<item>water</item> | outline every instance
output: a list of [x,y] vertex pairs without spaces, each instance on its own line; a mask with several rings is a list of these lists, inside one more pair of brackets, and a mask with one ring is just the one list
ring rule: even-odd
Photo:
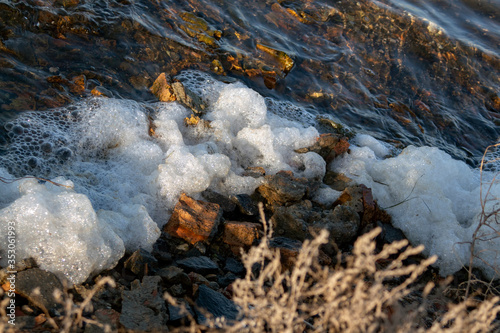
[[[476,164],[486,146],[497,141],[500,105],[499,89],[499,2],[495,0],[445,1],[432,0],[424,1],[252,1],[110,1],[0,1],[0,121],[27,110],[50,109],[89,95],[96,86],[105,88],[109,95],[141,101],[155,100],[148,90],[158,74],[164,71],[174,76],[188,67],[237,78],[263,95],[300,105],[314,115],[327,115],[359,132],[370,134],[379,139],[409,144],[435,146],[472,165]],[[74,85],[75,77],[85,81]],[[8,144],[8,138],[2,137],[0,141]]]

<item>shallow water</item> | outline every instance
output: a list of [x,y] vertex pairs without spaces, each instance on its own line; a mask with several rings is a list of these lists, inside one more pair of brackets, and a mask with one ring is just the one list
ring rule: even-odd
[[[61,106],[88,95],[96,86],[110,96],[145,101],[155,100],[148,89],[158,74],[164,71],[174,76],[188,67],[240,80],[263,95],[302,106],[312,115],[326,115],[359,132],[370,134],[380,139],[397,143],[435,146],[471,164],[476,164],[486,146],[497,141],[500,132],[499,59],[499,2],[476,0],[450,1],[437,0],[331,1],[179,1],[113,0],[101,1],[55,0],[4,1],[0,2],[0,120],[4,121],[26,110],[40,110]],[[9,138],[0,132],[0,144],[9,145]]]

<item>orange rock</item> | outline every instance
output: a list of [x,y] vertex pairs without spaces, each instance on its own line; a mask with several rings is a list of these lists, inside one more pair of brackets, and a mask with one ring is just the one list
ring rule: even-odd
[[226,244],[240,248],[241,247],[247,247],[251,246],[256,239],[260,238],[261,225],[256,223],[247,222],[227,221],[224,226],[223,240]]
[[161,73],[154,82],[150,90],[160,101],[164,102],[168,102],[175,101],[176,97],[173,90],[165,73]]
[[206,241],[211,239],[215,233],[220,222],[222,214],[222,210],[218,204],[195,200],[183,193],[175,207],[172,216],[165,226],[163,230],[175,237],[182,238],[192,244],[201,241]]

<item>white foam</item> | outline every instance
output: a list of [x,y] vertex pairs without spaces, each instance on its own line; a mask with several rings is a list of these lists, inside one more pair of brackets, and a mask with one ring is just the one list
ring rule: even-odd
[[[198,72],[188,71],[179,77],[190,90],[198,92],[207,105],[206,119],[195,126],[186,126],[184,120],[191,112],[177,103],[159,103],[146,106],[132,101],[101,98],[94,98],[51,112],[27,112],[6,126],[12,143],[0,160],[0,177],[12,177],[7,171],[18,176],[29,174],[50,178],[65,176],[57,180],[65,184],[70,178],[75,189],[60,188],[49,184],[42,185],[32,180],[11,185],[0,183],[0,218],[16,221],[19,235],[19,260],[29,256],[34,257],[42,268],[50,270],[74,283],[80,283],[100,270],[113,267],[124,251],[134,251],[140,247],[150,250],[160,234],[160,228],[167,222],[180,194],[184,192],[195,197],[208,188],[227,194],[251,194],[264,179],[243,176],[245,169],[252,166],[265,167],[267,175],[282,170],[291,170],[302,176],[321,178],[325,175],[325,163],[316,153],[298,154],[293,150],[311,145],[319,134],[314,128],[305,128],[297,122],[281,119],[275,115],[268,116],[266,104],[263,97],[240,83],[224,84]],[[6,239],[0,239],[0,251],[6,248]],[[0,260],[0,265],[6,266],[5,258]],[[29,162],[35,157],[36,163]]]
[[[350,153],[335,161],[330,166],[333,171],[344,173],[358,183],[362,183],[371,188],[381,207],[386,208],[393,218],[394,225],[402,230],[413,244],[425,244],[425,255],[437,254],[439,258],[437,262],[442,275],[452,274],[468,263],[470,246],[462,242],[469,242],[478,223],[478,217],[481,211],[479,192],[479,170],[472,169],[463,162],[454,160],[446,153],[436,148],[407,146],[398,157],[384,159],[380,159],[381,154],[373,140],[364,138],[356,142],[369,144],[366,147],[351,146]],[[485,262],[478,260],[474,263],[491,278],[496,274],[489,264],[500,268],[500,256],[496,255],[500,247],[500,241],[494,240],[489,242],[479,242],[476,251]],[[500,194],[500,187],[495,185],[492,194]],[[375,147],[375,151],[369,147]]]

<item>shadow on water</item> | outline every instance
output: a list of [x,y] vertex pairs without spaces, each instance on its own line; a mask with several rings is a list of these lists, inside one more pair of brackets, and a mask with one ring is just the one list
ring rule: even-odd
[[455,157],[473,163],[487,145],[498,140],[500,123],[498,14],[500,6],[496,1],[465,0],[453,2],[436,0],[380,1],[243,1],[213,0],[209,2],[196,0],[181,1],[111,0],[104,1],[64,0],[33,0],[29,1],[0,1],[0,122],[24,110],[48,109],[65,105],[76,99],[94,94],[146,101],[155,100],[148,89],[160,72],[175,75],[187,67],[240,79],[263,95],[308,106],[320,114],[327,114],[353,128],[384,140],[394,140],[404,144],[431,145],[443,149]]

